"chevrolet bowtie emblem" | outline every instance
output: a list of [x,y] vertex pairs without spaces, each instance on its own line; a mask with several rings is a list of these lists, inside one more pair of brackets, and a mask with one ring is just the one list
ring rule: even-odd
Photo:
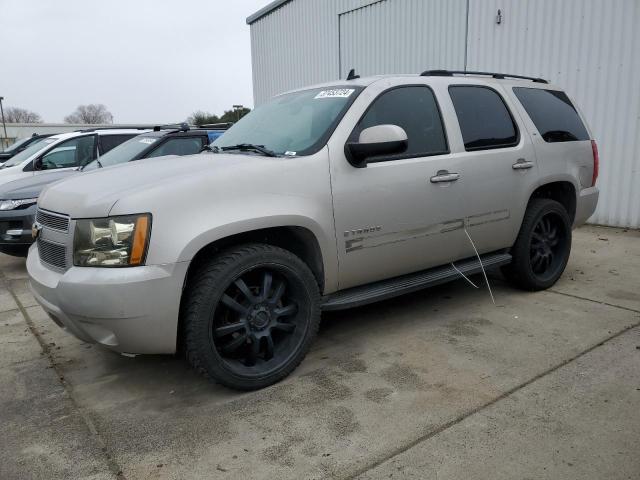
[[34,222],[32,226],[32,236],[34,240],[37,239],[42,229],[42,225],[37,222]]

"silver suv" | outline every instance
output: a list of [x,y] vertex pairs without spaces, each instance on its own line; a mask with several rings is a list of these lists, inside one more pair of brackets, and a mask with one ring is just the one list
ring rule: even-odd
[[597,205],[598,152],[583,118],[564,92],[542,80],[494,74],[429,71],[421,75],[356,78],[281,94],[250,113],[212,144],[211,151],[188,157],[144,160],[93,172],[52,185],[40,196],[34,234],[38,237],[26,261],[33,293],[54,321],[81,339],[132,355],[183,352],[195,369],[225,385],[239,389],[258,389],[284,378],[302,361],[317,331],[321,312],[358,306],[499,266],[517,286],[530,290],[548,289],[561,276],[570,254],[571,228],[586,221]]

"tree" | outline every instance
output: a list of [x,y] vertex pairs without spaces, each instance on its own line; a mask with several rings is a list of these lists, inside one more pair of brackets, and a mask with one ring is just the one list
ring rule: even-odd
[[188,117],[187,122],[188,124],[199,126],[207,124],[217,123],[221,122],[218,116],[208,112],[200,111],[195,111],[192,115]]
[[251,111],[251,109],[245,107],[241,107],[243,108],[230,110],[225,110],[224,114],[220,118],[219,122],[236,122]]
[[244,107],[240,109],[225,110],[222,116],[218,116],[201,110],[195,112],[187,118],[187,123],[198,126],[207,124],[222,123],[235,122],[251,111],[249,108]]
[[74,112],[64,118],[64,122],[72,124],[106,124],[113,123],[113,115],[108,111],[106,106],[102,104],[91,104],[78,106]]
[[26,109],[15,107],[8,107],[5,111],[5,121],[8,123],[42,123],[42,119],[40,115],[34,112],[30,111]]

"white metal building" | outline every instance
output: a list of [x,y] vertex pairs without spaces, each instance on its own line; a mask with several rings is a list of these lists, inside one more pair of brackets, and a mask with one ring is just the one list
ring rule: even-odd
[[601,189],[599,206],[591,222],[616,226],[640,227],[640,0],[276,0],[250,17],[254,96],[256,106],[273,95],[296,87],[343,78],[352,67],[362,76],[389,73],[417,73],[429,69],[461,69],[512,73],[545,78],[565,89],[586,115],[600,147],[601,171],[598,183]]

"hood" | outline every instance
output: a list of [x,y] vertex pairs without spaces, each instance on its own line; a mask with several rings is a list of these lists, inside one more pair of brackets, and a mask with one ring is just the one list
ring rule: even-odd
[[238,177],[250,178],[255,181],[265,169],[273,169],[274,164],[284,162],[286,158],[247,154],[222,154],[205,153],[189,156],[170,156],[144,159],[79,174],[46,188],[40,196],[38,204],[40,208],[70,215],[74,218],[104,217],[109,215],[114,205],[120,200],[129,199],[142,211],[152,211],[155,198],[171,196],[174,188],[181,193],[176,194],[175,201],[182,200],[176,195],[183,195],[192,186],[202,188],[213,189]]
[[45,172],[34,174],[32,173],[28,176],[0,183],[0,200],[15,199],[37,198],[45,187],[50,184],[80,172],[72,170]]
[[0,186],[18,180],[29,178],[31,178],[35,176],[33,172],[25,172],[18,168],[11,167],[11,168],[4,170],[0,170]]

